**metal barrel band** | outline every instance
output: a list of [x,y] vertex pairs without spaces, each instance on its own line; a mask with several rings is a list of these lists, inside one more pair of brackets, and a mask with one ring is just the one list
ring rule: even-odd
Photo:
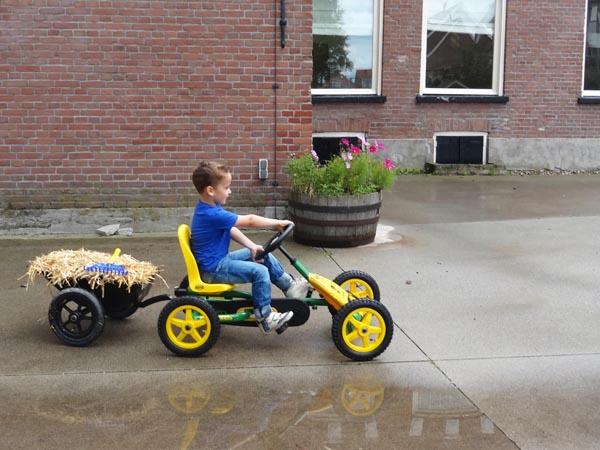
[[310,219],[302,217],[297,216],[291,213],[290,218],[295,223],[302,223],[308,225],[341,227],[346,226],[355,226],[375,224],[379,221],[379,215],[374,217],[365,219],[347,220],[334,220],[314,219]]
[[319,212],[334,213],[338,212],[343,213],[348,213],[365,212],[373,210],[377,210],[378,214],[381,206],[381,202],[371,204],[351,206],[320,205],[308,204],[299,202],[292,200],[288,200],[288,208],[292,208],[300,210]]

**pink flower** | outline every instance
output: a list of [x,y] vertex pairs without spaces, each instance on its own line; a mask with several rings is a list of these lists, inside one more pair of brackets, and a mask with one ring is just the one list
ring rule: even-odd
[[344,147],[348,147],[350,144],[349,140],[346,138],[342,138],[340,142],[341,142],[341,143]]
[[377,150],[384,151],[385,149],[385,147],[383,143],[376,140],[375,141],[375,146],[379,149]]
[[384,161],[384,167],[389,170],[393,169],[394,168],[394,164],[390,159],[386,158]]
[[352,154],[357,154],[361,153],[361,148],[358,147],[354,145],[352,145],[350,150]]
[[377,151],[377,146],[375,145],[371,145],[369,148],[370,153],[376,153]]

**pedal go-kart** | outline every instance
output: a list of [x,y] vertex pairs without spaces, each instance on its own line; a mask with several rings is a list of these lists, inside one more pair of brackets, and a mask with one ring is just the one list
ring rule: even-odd
[[[393,322],[390,313],[380,301],[379,287],[373,278],[367,273],[355,270],[343,272],[333,280],[311,272],[283,248],[282,243],[291,233],[294,226],[290,224],[284,231],[276,233],[263,247],[265,255],[278,249],[287,257],[291,264],[312,286],[306,299],[272,298],[272,307],[279,312],[293,311],[293,318],[276,332],[281,333],[289,326],[301,326],[309,319],[311,308],[327,307],[333,316],[331,332],[334,344],[342,354],[355,361],[368,361],[380,355],[390,344],[393,333]],[[158,320],[158,333],[164,345],[175,354],[185,356],[198,356],[209,350],[218,340],[221,325],[257,326],[253,316],[252,294],[237,290],[234,284],[208,284],[203,281],[190,247],[190,227],[181,224],[178,229],[178,238],[188,274],[175,291],[175,296],[163,307]],[[163,300],[158,297],[144,302],[141,306]],[[311,297],[314,291],[319,294],[318,298]]]

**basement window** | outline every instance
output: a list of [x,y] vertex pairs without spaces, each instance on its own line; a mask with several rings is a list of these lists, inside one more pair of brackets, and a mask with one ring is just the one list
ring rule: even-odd
[[361,139],[365,139],[365,133],[339,132],[333,132],[331,133],[315,133],[312,137],[312,146],[316,153],[321,163],[327,162],[334,156],[339,155],[340,149],[340,140],[343,138],[347,138],[351,144],[355,145],[358,147],[362,147]]
[[434,162],[437,164],[486,164],[487,160],[487,133],[481,133],[448,132],[450,133],[436,133],[434,136]]

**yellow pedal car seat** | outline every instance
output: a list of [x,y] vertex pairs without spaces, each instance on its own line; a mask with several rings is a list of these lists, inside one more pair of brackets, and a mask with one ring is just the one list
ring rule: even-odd
[[202,281],[196,260],[192,252],[190,244],[191,232],[190,227],[186,224],[181,224],[178,228],[178,240],[186,267],[189,283],[189,290],[190,290],[197,294],[206,295],[212,295],[222,293],[234,289],[236,285],[230,284],[209,284]]

